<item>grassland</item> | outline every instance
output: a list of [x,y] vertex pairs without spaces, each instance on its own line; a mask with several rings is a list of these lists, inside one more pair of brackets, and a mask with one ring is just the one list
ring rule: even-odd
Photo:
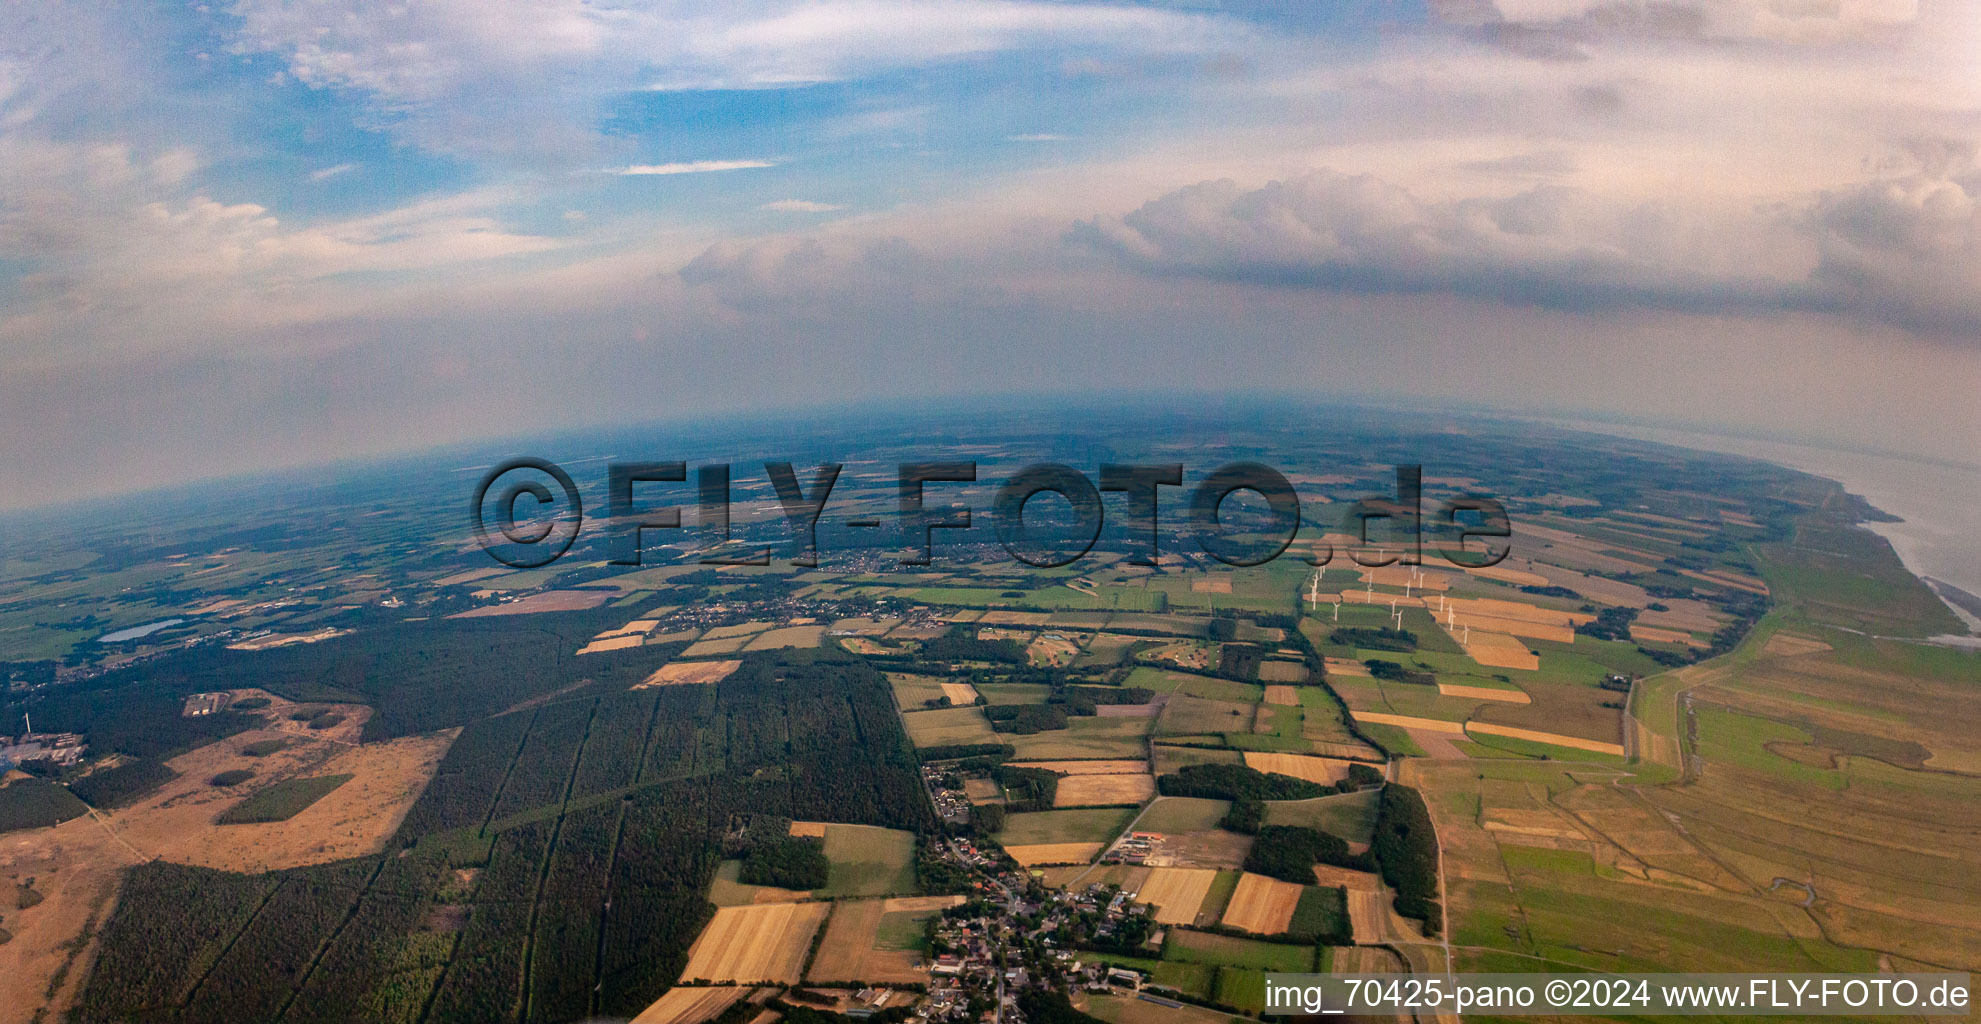
[[1105,842],[1113,839],[1136,813],[1132,808],[1095,808],[1091,809],[1072,809],[1012,814],[1007,817],[1005,829],[996,835],[997,841],[1004,846],[1097,842]]
[[919,891],[914,868],[914,835],[908,832],[863,825],[830,824],[825,831],[825,853],[830,863],[827,885],[814,893],[822,898],[908,894]]
[[1360,791],[1300,801],[1271,801],[1266,804],[1266,823],[1276,825],[1294,825],[1310,827],[1337,835],[1351,842],[1367,842],[1375,824],[1378,789]]
[[1003,741],[1001,736],[993,730],[981,710],[973,707],[907,712],[901,715],[908,734],[915,746],[924,747],[964,744],[998,743]]
[[1215,828],[1230,809],[1230,800],[1183,797],[1158,797],[1137,822],[1137,830],[1166,833],[1201,831]]
[[[1015,747],[1017,759],[1030,760],[1139,758],[1146,754],[1146,737],[1150,721],[1146,718],[1070,717],[1066,729],[1045,731],[1030,735],[993,734]],[[998,740],[958,742],[994,742]]]

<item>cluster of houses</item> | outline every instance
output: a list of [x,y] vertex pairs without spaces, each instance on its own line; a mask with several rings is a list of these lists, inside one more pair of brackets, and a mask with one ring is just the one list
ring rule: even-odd
[[[985,854],[967,839],[949,839],[938,846],[945,859],[971,867],[978,876],[976,898],[937,922],[928,1001],[918,1008],[917,1019],[925,1022],[1023,1024],[1017,996],[1030,988],[1060,988],[1098,992],[1138,993],[1146,979],[1140,972],[1106,963],[1104,957],[1072,947],[1111,943],[1131,918],[1146,917],[1151,910],[1113,885],[1091,884],[1074,891],[1042,887],[1031,874],[1012,871],[1000,860]],[[1145,943],[1160,946],[1162,934],[1156,930]]]
[[971,804],[967,795],[963,790],[948,787],[945,782],[954,776],[953,771],[941,765],[925,764],[921,768],[922,777],[930,793],[938,815],[952,824],[963,824],[970,820]]

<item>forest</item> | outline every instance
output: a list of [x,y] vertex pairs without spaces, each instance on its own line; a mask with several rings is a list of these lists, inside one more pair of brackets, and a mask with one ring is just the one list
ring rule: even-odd
[[463,732],[385,855],[265,875],[241,875],[154,862],[135,869],[103,934],[100,965],[87,982],[78,1021],[223,1019],[211,993],[240,991],[251,1010],[233,1020],[568,1021],[599,1015],[633,1016],[668,988],[685,965],[687,949],[714,909],[704,895],[737,821],[768,815],[926,831],[934,822],[885,678],[851,656],[799,651],[754,657],[721,684],[608,694],[591,687],[534,709],[477,720]]

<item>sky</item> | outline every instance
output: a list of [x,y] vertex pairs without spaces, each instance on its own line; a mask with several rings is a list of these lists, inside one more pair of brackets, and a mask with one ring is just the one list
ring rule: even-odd
[[673,2],[254,0],[205,4],[43,0],[0,6],[0,507],[20,507],[264,469],[575,427],[966,395],[1262,390],[1424,407],[1448,404],[1759,434],[1975,463],[1981,451],[1981,3],[1874,0],[1343,0],[1306,4],[891,0]]

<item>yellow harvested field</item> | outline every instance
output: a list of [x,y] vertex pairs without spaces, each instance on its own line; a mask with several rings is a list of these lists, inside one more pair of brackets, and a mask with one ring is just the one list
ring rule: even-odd
[[1575,749],[1621,756],[1625,753],[1624,748],[1619,744],[1483,722],[1471,722],[1466,725],[1471,732],[1526,740]]
[[1539,658],[1523,643],[1510,636],[1476,630],[1471,630],[1468,637],[1462,629],[1458,636],[1465,638],[1461,642],[1468,656],[1483,666],[1507,668],[1534,671],[1539,669]]
[[1352,659],[1336,658],[1330,657],[1324,659],[1326,670],[1329,674],[1356,677],[1369,677],[1370,673],[1366,665]]
[[575,653],[580,655],[638,647],[644,644],[646,637],[640,634],[627,634],[592,640]]
[[674,987],[635,1017],[632,1024],[701,1024],[716,1017],[750,992],[750,988],[731,986],[707,987]]
[[1134,900],[1156,907],[1155,920],[1162,924],[1192,924],[1218,872],[1211,868],[1191,868],[1159,867],[1154,869],[1137,894]]
[[1356,710],[1351,712],[1354,718],[1358,721],[1374,724],[1390,725],[1408,729],[1413,729],[1457,735],[1463,735],[1465,731],[1464,723]]
[[658,686],[704,684],[716,682],[732,674],[742,664],[737,660],[721,660],[719,661],[675,662],[662,666],[631,689],[637,689]]
[[1288,685],[1269,685],[1265,687],[1264,698],[1265,703],[1274,705],[1287,706],[1297,706],[1299,702],[1299,697],[1295,687]]
[[1455,610],[1461,618],[1469,614],[1498,619],[1514,620],[1549,625],[1570,626],[1594,621],[1594,616],[1588,613],[1563,611],[1545,608],[1530,603],[1487,598],[1447,598],[1446,607]]
[[1490,700],[1519,704],[1531,703],[1530,695],[1520,690],[1508,689],[1448,683],[1440,680],[1437,685],[1441,695],[1456,697]]
[[1068,776],[1057,783],[1054,807],[1105,806],[1142,803],[1155,796],[1155,784],[1152,776],[1144,772],[1139,774],[1100,775],[1090,774]]
[[1144,760],[1048,761],[1012,762],[1012,767],[1043,769],[1069,775],[1094,774],[1129,774],[1148,771],[1148,764]]
[[830,823],[813,821],[793,821],[789,829],[789,835],[796,837],[811,837],[824,838]]
[[1632,623],[1629,631],[1632,638],[1641,641],[1680,644],[1697,647],[1706,646],[1701,642],[1695,639],[1690,633],[1660,628]]
[[1307,755],[1251,751],[1243,753],[1245,764],[1258,772],[1275,773],[1322,784],[1332,784],[1347,777],[1349,762]]
[[801,972],[815,932],[831,910],[829,902],[754,905],[720,908],[690,949],[688,963],[681,976],[683,980],[703,979],[713,981],[795,983],[801,980]]
[[1246,871],[1242,876],[1220,923],[1260,935],[1276,935],[1286,932],[1303,890],[1303,886]]
[[1195,580],[1191,582],[1192,591],[1198,593],[1207,593],[1228,594],[1232,593],[1232,582],[1228,579],[1213,579]]
[[768,630],[750,640],[744,650],[755,651],[789,648],[807,648],[820,646],[825,627],[814,625],[799,625]]
[[632,621],[619,628],[602,632],[596,635],[594,639],[604,639],[631,634],[638,634],[643,635],[651,632],[658,625],[659,619],[645,619]]
[[1006,851],[1016,862],[1025,867],[1056,864],[1083,864],[1089,862],[1102,848],[1104,844],[1096,842],[1006,846]]
[[945,682],[940,684],[944,696],[948,698],[952,705],[963,706],[974,704],[977,698],[978,694],[970,684],[966,683]]
[[1447,625],[1447,629],[1462,632],[1468,626],[1474,631],[1484,631],[1563,643],[1573,643],[1575,638],[1572,627],[1534,622],[1528,620],[1473,614],[1459,613],[1438,618],[1439,625]]

